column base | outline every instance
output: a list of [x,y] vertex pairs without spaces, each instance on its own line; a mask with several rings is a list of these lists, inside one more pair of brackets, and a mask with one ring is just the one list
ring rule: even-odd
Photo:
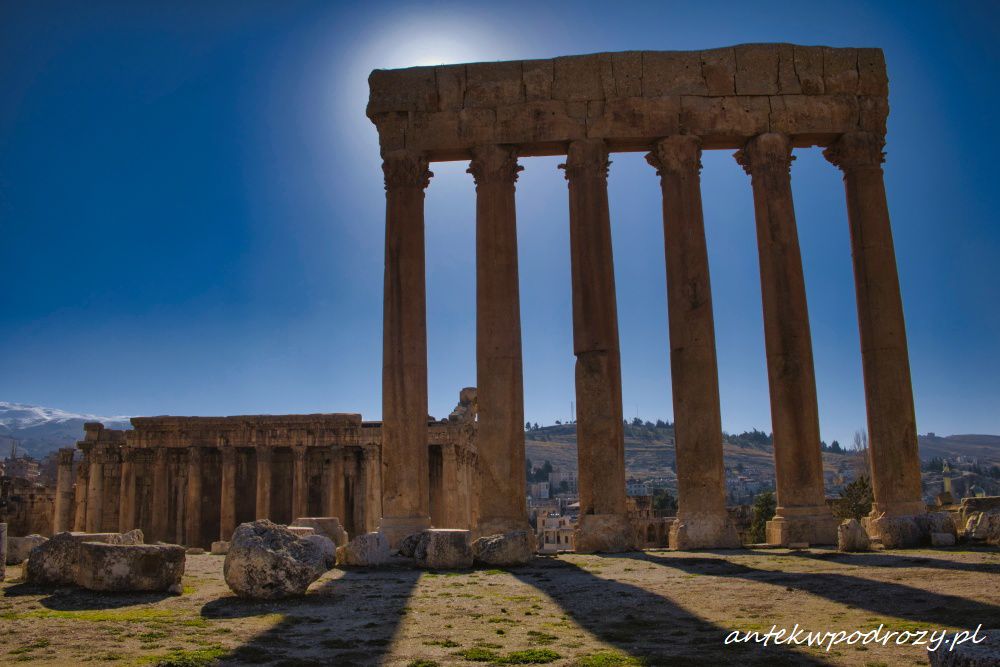
[[837,529],[840,522],[826,505],[820,506],[779,508],[774,518],[766,523],[766,542],[771,545],[782,546],[805,543],[811,545],[834,545],[838,544]]
[[671,525],[669,533],[669,548],[679,550],[712,549],[728,549],[741,547],[739,536],[728,514],[706,513],[690,513],[678,517]]
[[[862,524],[872,539],[879,540],[883,546],[888,549],[915,547],[930,544],[932,533],[946,533],[957,537],[957,531],[951,515],[947,512],[928,512],[922,502],[918,504],[921,511],[908,514],[890,513],[880,506],[878,515],[874,507],[871,515],[862,519]],[[907,503],[908,508],[912,510],[917,503]]]
[[535,533],[526,519],[522,519],[507,517],[494,517],[496,518],[480,519],[478,525],[473,531],[475,538],[504,534],[517,531],[525,531],[531,534]]
[[431,519],[429,515],[428,516],[390,517],[382,517],[379,524],[379,532],[383,533],[388,542],[390,550],[396,550],[402,540],[408,536],[422,531],[431,528]]
[[575,543],[575,552],[580,553],[613,553],[631,551],[635,549],[634,540],[634,530],[626,515],[610,514],[587,514],[580,517],[574,533]]

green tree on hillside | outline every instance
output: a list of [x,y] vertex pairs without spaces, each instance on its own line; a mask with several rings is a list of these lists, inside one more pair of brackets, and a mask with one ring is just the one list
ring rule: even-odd
[[776,499],[773,492],[768,491],[757,495],[754,500],[752,508],[752,515],[751,524],[748,536],[751,543],[761,543],[765,541],[766,537],[766,523],[774,517],[776,510]]
[[873,494],[870,479],[866,476],[861,476],[844,487],[840,494],[840,500],[833,508],[834,515],[842,519],[855,519],[859,520],[870,514],[873,502]]

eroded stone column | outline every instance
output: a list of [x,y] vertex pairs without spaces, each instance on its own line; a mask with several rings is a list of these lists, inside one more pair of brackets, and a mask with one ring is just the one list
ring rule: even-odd
[[383,328],[383,476],[381,527],[393,548],[407,535],[430,527],[427,446],[427,365],[424,216],[424,192],[432,175],[423,154],[402,150],[386,153],[383,161],[386,195],[386,227]]
[[[478,442],[483,483],[492,492],[483,498],[478,535],[485,535],[530,529],[527,523],[522,362],[515,199],[515,184],[520,168],[515,150],[511,147],[490,145],[476,148],[468,172],[473,175],[476,186],[476,237]],[[457,478],[453,475],[444,479],[445,503],[453,506]],[[454,524],[455,512],[447,511],[448,526]],[[454,450],[450,464],[454,467]]]
[[[581,140],[570,143],[566,162],[562,167],[569,185],[569,206],[573,300],[574,350],[576,357],[576,393],[580,510],[575,549],[582,552],[612,552],[633,549],[633,538],[625,508],[624,444],[619,345],[609,206],[607,193],[608,151],[602,140]],[[484,486],[479,503],[483,503],[491,491]]]
[[790,183],[791,143],[785,135],[767,132],[752,139],[734,156],[751,177],[757,230],[776,475],[777,509],[774,519],[767,524],[767,542],[774,544],[800,543],[823,544],[836,543],[836,521],[825,501],[816,388],[806,294]]
[[73,459],[75,450],[71,448],[63,448],[58,451],[58,460],[55,503],[53,518],[53,534],[73,529],[72,521],[73,501]]
[[229,445],[221,445],[220,450],[221,459],[220,500],[220,530],[219,541],[229,541],[236,527],[236,451],[234,447]]
[[77,468],[76,484],[74,489],[75,507],[73,526],[72,530],[79,532],[86,532],[87,510],[87,502],[89,486],[89,481],[90,461],[93,450],[93,445],[89,444],[85,444],[81,448],[83,452],[83,458]]
[[91,453],[87,495],[86,532],[100,532],[103,518],[104,484],[104,469],[105,451],[102,446],[95,446]]
[[136,455],[136,449],[129,447],[123,447],[121,451],[121,471],[119,501],[119,532],[126,532],[138,527],[136,523],[136,473],[135,469]]
[[165,447],[157,447],[154,451],[153,488],[153,501],[151,510],[153,535],[152,541],[169,541],[168,531],[169,527],[169,491],[170,487],[168,457],[169,449]]
[[661,182],[667,282],[671,374],[675,427],[678,512],[669,534],[669,547],[677,549],[740,547],[739,537],[726,511],[721,416],[712,300],[700,187],[700,139],[686,135],[666,138],[657,142],[646,160],[656,168]]
[[273,459],[273,451],[268,445],[256,445],[256,519],[271,519],[271,496],[273,477],[272,465]]
[[[435,517],[435,528],[464,528],[458,524],[458,506],[461,496],[458,477],[458,463],[454,445],[449,443],[441,444],[441,453],[442,465],[441,474],[442,498],[441,503],[443,515],[439,518]],[[480,532],[476,535],[487,535],[507,531],[493,529],[494,532]],[[481,526],[480,531],[484,530]]]
[[345,493],[344,486],[344,456],[343,447],[339,445],[332,445],[330,449],[329,457],[330,461],[326,469],[327,479],[326,483],[327,495],[326,515],[339,518],[342,524],[346,526],[346,520],[344,504]]
[[888,546],[910,546],[919,542],[926,531],[914,518],[927,512],[922,496],[915,415],[902,302],[882,170],[884,137],[861,132],[844,135],[824,152],[825,156],[843,171],[851,239],[868,421],[869,446],[874,502],[868,528]]
[[189,546],[196,547],[201,546],[202,490],[202,475],[203,455],[200,447],[192,446],[187,448],[187,491],[185,503],[186,510],[185,515],[185,543]]
[[306,446],[301,445],[292,447],[294,469],[293,470],[292,501],[292,520],[307,516],[308,496],[307,471],[306,467],[308,450]]
[[379,453],[377,447],[370,445],[364,445],[362,449],[362,482],[364,486],[364,528],[368,533],[378,529],[378,522],[381,515],[381,485],[379,477]]

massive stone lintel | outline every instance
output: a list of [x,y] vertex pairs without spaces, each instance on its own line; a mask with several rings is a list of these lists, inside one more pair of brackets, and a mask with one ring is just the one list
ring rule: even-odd
[[775,131],[789,136],[795,146],[827,145],[843,133],[858,131],[884,135],[888,106],[888,85],[883,52],[876,48],[838,48],[784,44],[747,44],[703,51],[639,51],[568,56],[553,59],[431,66],[371,72],[368,117],[377,125],[383,152],[404,149],[424,152],[431,161],[469,159],[474,146],[488,144],[516,144],[520,156],[565,154],[568,142],[587,138],[605,140],[611,151],[650,150],[655,139],[672,134],[700,135],[703,148],[740,148],[754,135]]

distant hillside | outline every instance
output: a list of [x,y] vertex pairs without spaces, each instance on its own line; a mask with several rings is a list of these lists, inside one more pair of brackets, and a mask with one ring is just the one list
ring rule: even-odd
[[0,459],[8,456],[14,440],[20,441],[18,445],[19,455],[27,454],[39,459],[59,448],[74,446],[76,442],[83,438],[85,422],[101,422],[112,428],[130,428],[128,417],[122,416],[111,417],[87,414],[72,413],[57,409],[9,402],[0,402]]

